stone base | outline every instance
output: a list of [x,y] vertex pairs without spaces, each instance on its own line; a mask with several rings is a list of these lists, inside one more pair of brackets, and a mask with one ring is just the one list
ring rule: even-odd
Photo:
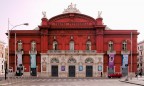
[[65,72],[60,72],[58,76],[63,78],[68,77],[67,73]]
[[84,72],[79,72],[75,75],[79,78],[84,78],[86,76]]
[[[37,77],[48,77],[46,78],[52,77],[50,72],[38,72],[37,75]],[[75,74],[75,78],[86,78],[86,73],[84,72],[78,72]],[[68,76],[68,72],[60,72],[58,75],[59,78],[70,78]],[[99,73],[93,73],[93,77],[91,78],[100,78],[101,76],[101,72],[97,72]],[[30,73],[31,72],[24,72],[24,76],[31,76]],[[108,77],[107,72],[103,72],[102,77],[107,77],[107,75]],[[133,76],[135,76],[134,72],[132,75]]]

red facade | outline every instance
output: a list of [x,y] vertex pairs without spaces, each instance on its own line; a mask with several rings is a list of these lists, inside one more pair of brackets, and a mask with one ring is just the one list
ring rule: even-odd
[[[47,54],[48,50],[53,50],[53,40],[57,41],[58,45],[58,50],[69,50],[69,43],[71,40],[71,36],[73,37],[74,45],[74,50],[86,50],[86,43],[89,39],[91,42],[91,50],[96,50],[96,53],[103,54],[103,72],[107,72],[108,60],[108,51],[109,41],[113,41],[114,49],[112,49],[116,52],[115,55],[114,64],[115,68],[115,72],[119,72],[121,71],[122,61],[122,43],[124,40],[128,40],[127,49],[129,52],[131,49],[131,41],[130,43],[131,37],[131,31],[132,33],[132,71],[136,73],[137,67],[137,36],[139,33],[135,30],[114,30],[106,29],[106,25],[103,25],[103,19],[101,18],[97,18],[95,19],[89,16],[83,14],[75,13],[65,13],[67,14],[63,14],[55,16],[50,19],[44,18],[42,18],[42,22],[40,26],[38,26],[40,30],[11,30],[10,33],[10,43],[9,47],[10,51],[9,65],[15,69],[15,32],[16,34],[16,40],[22,40],[24,53],[23,56],[23,63],[25,67],[25,72],[29,72],[30,63],[30,59],[29,52],[31,48],[31,41],[36,41],[37,59],[36,59],[39,73],[41,70],[41,54],[46,52]],[[129,61],[128,59],[129,70],[130,72],[131,67],[131,63],[130,52],[129,54]],[[54,38],[55,36],[56,40]]]

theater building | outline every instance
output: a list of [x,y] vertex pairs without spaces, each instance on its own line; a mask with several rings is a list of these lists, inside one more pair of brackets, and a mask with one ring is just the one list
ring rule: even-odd
[[[114,73],[122,73],[123,75],[130,74],[130,72],[134,73],[137,69],[137,37],[139,33],[135,30],[116,30],[108,29],[106,25],[104,25],[103,20],[101,16],[101,12],[99,12],[97,17],[93,18],[87,15],[83,14],[77,9],[75,5],[72,4],[67,7],[62,14],[60,14],[48,19],[45,12],[43,12],[43,17],[41,20],[41,24],[36,29],[32,30],[10,30],[10,44],[9,46],[10,50],[9,67],[12,67],[18,73],[21,71],[23,71],[25,75],[26,73],[34,76],[40,74],[42,74],[47,77],[100,77],[101,75],[105,77],[109,74]],[[14,52],[16,47],[16,53]],[[25,68],[20,68],[22,66]],[[132,55],[131,53],[132,50]]]

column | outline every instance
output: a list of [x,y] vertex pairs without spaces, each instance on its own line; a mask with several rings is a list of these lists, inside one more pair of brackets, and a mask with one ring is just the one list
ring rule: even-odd
[[107,67],[107,77],[108,75],[108,65]]
[[114,74],[115,72],[115,65],[114,67]]

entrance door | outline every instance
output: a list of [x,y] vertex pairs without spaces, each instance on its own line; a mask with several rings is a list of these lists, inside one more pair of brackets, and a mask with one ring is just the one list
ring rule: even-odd
[[69,77],[75,77],[75,66],[69,66]]
[[57,66],[52,66],[51,69],[52,77],[58,77],[58,66],[56,65]]
[[86,66],[86,77],[92,77],[93,75],[93,67],[91,66]]

